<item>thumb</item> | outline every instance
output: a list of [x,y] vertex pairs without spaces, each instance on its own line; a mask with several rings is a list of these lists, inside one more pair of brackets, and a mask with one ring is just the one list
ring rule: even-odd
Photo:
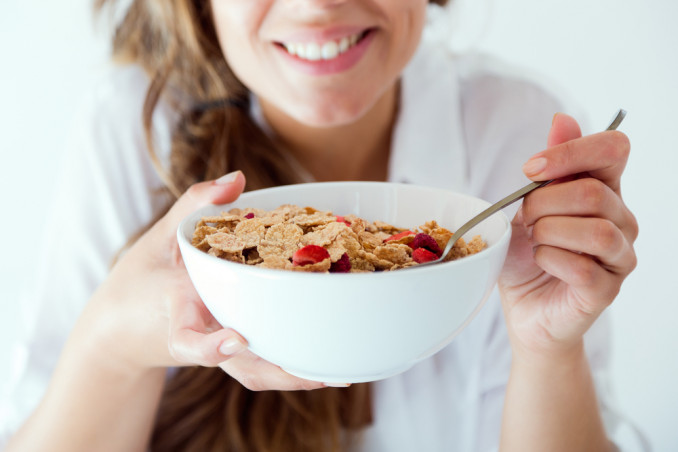
[[552,125],[547,138],[547,147],[552,147],[574,139],[579,138],[582,136],[581,130],[576,120],[572,117],[566,114],[560,113],[556,113],[553,118]]
[[[556,113],[553,118],[552,125],[547,138],[547,149],[558,145],[581,137],[582,135],[579,125],[573,117],[563,113]],[[544,157],[545,151],[541,151],[530,158],[523,166],[523,171],[525,175],[531,178],[540,174],[546,165],[547,161]]]
[[237,171],[227,174],[215,180],[198,183],[191,186],[175,203],[164,218],[172,232],[180,222],[188,215],[203,206],[210,204],[220,204],[229,203],[235,201],[243,191],[245,186],[245,177],[241,171]]

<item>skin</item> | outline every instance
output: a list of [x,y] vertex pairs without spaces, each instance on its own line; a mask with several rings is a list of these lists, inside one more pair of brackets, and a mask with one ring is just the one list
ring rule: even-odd
[[[629,154],[629,142],[621,132],[609,132],[583,137],[575,120],[560,113],[554,119],[545,150],[533,156],[523,169],[532,180],[558,179],[555,183],[529,194],[513,221],[514,233],[499,285],[513,356],[504,409],[500,450],[505,451],[602,451],[611,449],[602,426],[590,372],[583,350],[583,334],[614,299],[622,283],[637,263],[632,245],[639,231],[634,217],[622,201],[619,182]],[[244,339],[234,331],[221,328],[202,304],[186,273],[174,236],[181,218],[207,203],[233,202],[244,189],[245,177],[237,171],[219,180],[196,184],[126,253],[88,303],[66,345],[47,392],[39,407],[13,438],[7,451],[84,451],[145,450],[165,378],[165,367],[187,365],[219,366],[251,390],[311,390],[325,385],[296,378],[248,351]],[[426,2],[405,0],[332,1],[214,0],[215,17],[225,55],[235,71],[261,99],[263,112],[281,142],[319,179],[385,178],[390,135],[397,112],[397,77],[419,41]],[[378,28],[372,61],[367,57],[350,71],[332,76],[332,81],[310,79],[285,69],[272,72],[280,62],[268,52],[271,40],[295,27],[321,27],[351,16]],[[343,151],[344,160],[358,163],[331,165]]]

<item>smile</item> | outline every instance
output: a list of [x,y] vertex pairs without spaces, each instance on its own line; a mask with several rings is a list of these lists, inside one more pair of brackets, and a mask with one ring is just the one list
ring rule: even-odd
[[361,42],[370,31],[365,29],[365,31],[346,36],[338,40],[330,40],[323,42],[312,42],[300,43],[302,42],[279,43],[290,55],[295,56],[301,59],[309,61],[332,60],[347,52],[352,48]]

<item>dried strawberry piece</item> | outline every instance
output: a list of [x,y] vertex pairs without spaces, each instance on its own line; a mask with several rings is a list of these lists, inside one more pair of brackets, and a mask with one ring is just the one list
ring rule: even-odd
[[418,248],[413,251],[412,255],[412,259],[419,264],[432,261],[438,259],[439,256],[425,248]]
[[442,251],[438,245],[434,238],[427,234],[423,233],[419,233],[409,245],[413,250],[421,249],[425,249],[433,253],[439,257],[442,255]]
[[247,214],[244,217],[244,218],[249,219],[255,218],[253,217],[255,216],[253,212],[251,212]]
[[330,257],[329,253],[326,249],[321,246],[315,245],[306,245],[295,252],[292,258],[293,265],[297,266],[301,266],[310,264],[314,264],[322,261]]
[[347,253],[344,253],[339,260],[331,264],[329,271],[331,273],[348,273],[351,269],[351,265],[349,257]]
[[352,224],[343,217],[345,216],[341,216],[340,215],[336,216],[336,222],[342,222],[346,224],[346,225],[350,227],[351,225]]
[[391,236],[385,239],[384,238],[384,243],[394,240],[399,240],[404,237],[411,235],[415,235],[414,231],[406,230],[404,231],[399,233]]

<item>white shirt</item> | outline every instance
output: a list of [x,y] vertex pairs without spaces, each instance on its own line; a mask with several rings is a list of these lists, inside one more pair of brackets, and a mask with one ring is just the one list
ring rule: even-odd
[[[132,234],[150,221],[166,201],[153,194],[162,184],[147,155],[140,115],[149,80],[138,67],[120,67],[112,69],[94,94],[81,116],[58,186],[48,226],[49,237],[41,250],[43,264],[38,282],[26,304],[31,324],[15,350],[16,379],[11,396],[0,405],[0,448],[40,401],[68,334],[93,290],[105,279],[112,258]],[[514,71],[482,56],[455,56],[438,40],[426,38],[403,74],[399,115],[394,132],[388,179],[392,181],[434,186],[465,192],[493,202],[528,182],[520,166],[534,153],[544,148],[553,113],[564,110],[563,105],[536,84],[512,75]],[[426,451],[492,451],[497,449],[504,393],[509,373],[511,353],[497,291],[467,328],[448,347],[402,374],[374,384],[374,423],[364,432],[361,450],[397,452]],[[617,420],[606,391],[608,343],[606,322],[603,317],[586,336],[586,345],[606,426],[612,436]],[[154,116],[154,129],[163,160],[167,159],[174,114],[163,104]],[[264,121],[255,107],[254,118]]]

